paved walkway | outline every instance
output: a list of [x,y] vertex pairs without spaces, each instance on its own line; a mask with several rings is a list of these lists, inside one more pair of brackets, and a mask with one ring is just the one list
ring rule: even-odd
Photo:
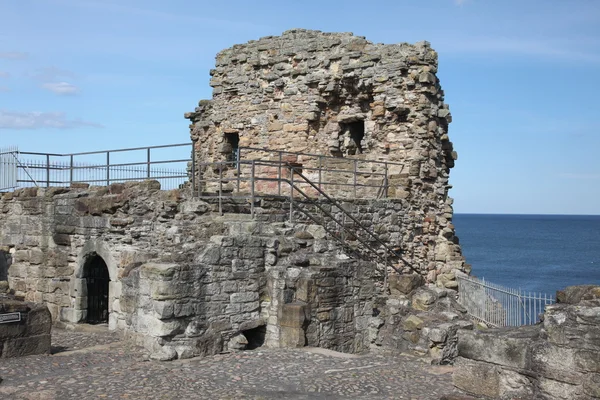
[[120,342],[116,336],[105,331],[75,332],[54,329],[53,334],[53,356],[32,356],[14,359],[0,359],[0,399],[30,400],[95,399],[353,399],[439,399],[444,394],[452,393],[450,367],[432,367],[411,356],[390,357],[373,355],[355,356],[315,349],[282,350],[261,348],[247,352],[168,362],[149,361],[145,351],[128,343]]

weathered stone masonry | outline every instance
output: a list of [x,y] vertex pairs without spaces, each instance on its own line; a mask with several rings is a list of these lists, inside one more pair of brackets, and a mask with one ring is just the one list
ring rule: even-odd
[[570,286],[556,294],[558,303],[547,307],[541,324],[526,327],[495,329],[480,331],[460,331],[458,335],[458,357],[453,376],[454,383],[458,388],[478,396],[495,399],[535,399],[552,400],[556,399],[589,400],[600,398],[600,286]]
[[[86,189],[23,189],[4,195],[0,204],[0,247],[13,260],[8,270],[10,287],[28,300],[46,303],[55,321],[70,323],[86,322],[87,308],[85,269],[89,259],[98,256],[106,263],[110,278],[108,310],[110,328],[119,330],[153,350],[168,348],[182,357],[214,353],[237,345],[241,333],[262,329],[270,347],[311,345],[351,352],[359,352],[380,346],[377,333],[382,326],[378,309],[385,313],[384,273],[375,263],[350,256],[327,236],[322,226],[299,223],[276,222],[288,212],[275,207],[282,201],[263,201],[257,219],[251,220],[248,214],[228,213],[222,216],[214,212],[216,206],[187,196],[181,191],[159,191],[155,181]],[[345,204],[365,221],[370,218],[374,230],[395,220],[402,227],[404,201],[379,201],[377,209]],[[410,300],[391,302],[398,313],[398,304],[406,316]],[[411,294],[416,285],[402,292]],[[387,231],[381,237],[391,237]]]
[[[308,344],[353,352],[366,350],[370,345],[363,335],[384,277],[373,264],[345,256],[337,244],[327,238],[321,226],[250,220],[247,214],[216,215],[209,204],[193,198],[184,198],[181,191],[160,192],[152,181],[88,189],[22,189],[2,197],[0,227],[2,248],[13,260],[8,271],[10,287],[29,300],[46,303],[55,320],[70,323],[85,322],[87,304],[84,271],[87,259],[99,255],[106,263],[110,276],[109,299],[109,328],[123,331],[150,348],[168,345],[184,356],[218,352],[238,333],[265,326],[267,344],[272,346]],[[305,314],[292,319],[287,314],[300,311]]]
[[[0,202],[0,257],[0,278],[4,267],[11,289],[28,300],[47,304],[56,323],[88,322],[90,308],[87,283],[92,265],[106,265],[109,280],[107,298],[109,329],[116,329],[158,353],[158,358],[186,357],[239,349],[263,340],[270,347],[311,345],[349,352],[360,352],[376,348],[411,349],[443,361],[454,357],[456,329],[463,325],[453,297],[454,271],[467,269],[452,224],[452,201],[448,196],[448,175],[456,157],[446,133],[450,115],[437,79],[437,54],[426,44],[376,45],[350,34],[327,34],[315,31],[294,30],[219,52],[211,84],[214,88],[213,101],[202,101],[196,111],[188,114],[198,163],[230,159],[236,145],[335,156],[327,161],[342,170],[350,159],[387,161],[388,198],[343,200],[342,207],[378,236],[381,241],[403,253],[398,267],[407,275],[395,276],[361,252],[348,252],[321,227],[296,213],[293,224],[287,222],[288,207],[285,199],[271,197],[273,186],[257,187],[263,196],[256,205],[255,219],[250,219],[248,201],[229,199],[220,215],[215,204],[195,198],[189,190],[162,191],[154,181],[87,188],[27,188],[4,194]],[[377,181],[384,164],[367,164],[361,179]],[[283,160],[304,167],[314,166],[315,157],[289,155]],[[243,159],[279,159],[270,153],[246,151]],[[222,186],[231,192],[235,168],[224,170]],[[327,191],[333,198],[347,199],[349,192],[341,186]],[[199,178],[215,177],[215,168],[195,168]],[[419,289],[424,283],[438,284],[436,289]],[[421,313],[436,311],[437,319]],[[323,203],[333,214],[341,211]],[[215,190],[207,184],[201,191]]]
[[[388,166],[389,197],[408,200],[404,212],[412,221],[405,221],[401,246],[421,271],[429,271],[428,281],[435,282],[437,275],[465,268],[452,223],[452,200],[448,195],[449,186],[448,177],[456,156],[448,136],[448,126],[452,118],[437,76],[437,54],[426,41],[412,45],[406,43],[390,45],[374,44],[361,37],[346,33],[327,33],[297,29],[288,31],[277,37],[268,37],[224,50],[217,55],[216,69],[211,70],[212,100],[202,100],[194,112],[187,113],[198,162],[231,160],[233,146],[337,156],[337,160],[325,159],[326,166],[338,169],[352,169],[352,159],[388,161],[394,163]],[[318,167],[316,157],[288,155],[283,160],[304,167]],[[280,160],[276,154],[260,151],[245,150],[241,158]],[[325,187],[326,193],[339,198],[352,198],[349,187]],[[218,171],[210,168],[195,168],[202,178],[215,178]],[[363,172],[383,173],[383,164],[365,163]],[[353,175],[335,174],[328,178],[335,181],[351,180]],[[381,181],[380,176],[360,175],[363,182]],[[234,180],[222,179],[224,190],[233,190]],[[233,178],[238,172],[230,167],[223,176]],[[264,193],[274,193],[274,186],[258,187]],[[373,189],[368,193],[358,193],[358,197],[373,198]],[[264,175],[275,176],[274,168],[265,168]],[[316,182],[315,171],[305,174]],[[215,192],[214,184],[204,189]]]

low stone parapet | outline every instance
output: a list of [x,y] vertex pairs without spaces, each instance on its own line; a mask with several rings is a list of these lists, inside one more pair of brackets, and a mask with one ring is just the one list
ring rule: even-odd
[[494,399],[600,399],[600,286],[573,286],[557,293],[558,303],[547,307],[541,324],[516,328],[492,329],[484,331],[458,331],[458,357],[453,375],[453,382],[456,387],[471,394]]

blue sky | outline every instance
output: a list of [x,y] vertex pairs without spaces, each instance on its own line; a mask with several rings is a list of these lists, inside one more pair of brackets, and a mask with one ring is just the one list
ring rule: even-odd
[[72,152],[189,142],[188,122],[182,113],[193,110],[199,99],[210,98],[209,75],[217,52],[231,45],[297,28],[352,32],[377,43],[430,41],[439,54],[439,76],[454,118],[449,134],[460,156],[450,176],[456,212],[600,214],[600,123],[598,116],[600,85],[600,0],[511,0],[351,1],[240,1],[216,2],[177,0],[0,0],[0,147],[17,144],[21,150],[48,152]]

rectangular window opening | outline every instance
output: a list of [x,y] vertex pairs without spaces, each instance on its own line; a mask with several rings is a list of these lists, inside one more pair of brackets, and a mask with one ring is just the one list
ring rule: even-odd
[[225,133],[224,136],[227,147],[226,145],[227,150],[225,154],[226,156],[226,161],[232,161],[234,162],[233,166],[236,167],[238,158],[239,150],[239,133]]
[[364,139],[365,131],[365,125],[363,120],[358,120],[360,121],[356,121],[343,124],[340,124],[341,130],[343,132],[347,132],[350,140],[345,150],[348,155],[363,154],[362,140]]

